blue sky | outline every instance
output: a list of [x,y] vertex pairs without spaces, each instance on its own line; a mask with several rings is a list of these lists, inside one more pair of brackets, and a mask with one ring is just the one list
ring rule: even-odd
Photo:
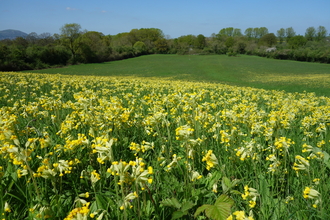
[[270,33],[274,33],[281,28],[293,27],[297,34],[304,34],[306,29],[312,26],[316,28],[322,24],[330,33],[330,0],[216,0],[124,0],[58,0],[54,1],[46,0],[0,0],[0,30],[11,29],[20,30],[27,33],[35,32],[39,34],[46,32],[53,34],[60,33],[60,28],[67,23],[79,23],[84,30],[101,32],[106,35],[127,32],[135,28],[159,28],[167,35],[172,38],[190,34],[196,35],[202,34],[208,37],[213,33],[217,33],[223,28],[229,27],[240,28],[243,34],[246,28],[253,27],[267,27]]

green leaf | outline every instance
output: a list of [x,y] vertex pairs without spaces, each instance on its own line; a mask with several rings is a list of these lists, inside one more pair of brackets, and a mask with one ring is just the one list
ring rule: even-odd
[[192,208],[195,204],[194,203],[190,201],[186,201],[186,202],[182,204],[181,211],[185,212],[186,211],[187,211]]
[[91,212],[91,213],[97,211],[98,210],[97,203],[95,200],[93,203],[92,201],[90,208],[89,208]]
[[99,194],[96,194],[96,204],[98,209],[107,210],[107,206],[111,205],[114,206],[113,201],[111,199]]
[[160,202],[162,205],[167,206],[173,207],[179,209],[181,208],[181,205],[176,198],[172,198],[170,199],[168,198]]
[[223,203],[227,203],[233,205],[234,203],[233,199],[232,199],[228,196],[224,194],[223,194],[219,196],[215,203],[215,205],[218,205]]
[[230,210],[231,206],[230,205],[222,206],[217,206],[213,205],[215,206],[211,206],[207,209],[205,211],[206,216],[212,219],[217,220],[226,220],[227,218],[230,214]]
[[206,185],[208,185],[208,188],[212,188],[213,184],[220,180],[220,179],[222,176],[223,175],[219,172],[216,172],[212,173],[212,175],[206,178]]
[[205,211],[206,216],[212,219],[217,220],[224,220],[230,215],[231,211],[231,207],[233,206],[234,202],[231,198],[224,194],[222,194],[216,201],[214,205],[204,205],[198,208],[195,213],[194,215],[195,219],[201,212]]
[[237,190],[232,190],[230,191],[233,195],[234,194],[238,195],[243,194]]
[[178,211],[174,211],[176,212],[173,212],[172,217],[172,219],[178,219],[187,214],[187,212]]
[[322,150],[323,156],[323,160],[327,167],[330,168],[330,159],[329,161],[330,157],[330,156],[327,152],[323,151]]
[[223,177],[222,180],[222,185],[223,193],[227,193],[227,192],[232,186],[230,179],[226,177]]
[[198,208],[194,214],[195,219],[199,214],[200,216],[200,213],[204,211],[208,208],[211,208],[209,207],[213,205],[209,205],[205,204],[207,205],[203,205]]

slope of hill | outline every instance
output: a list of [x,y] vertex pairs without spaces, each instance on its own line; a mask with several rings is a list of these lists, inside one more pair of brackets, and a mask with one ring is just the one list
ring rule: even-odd
[[25,37],[29,34],[27,34],[23,32],[18,30],[8,29],[6,30],[4,30],[0,31],[0,40],[7,39],[15,39],[17,37]]

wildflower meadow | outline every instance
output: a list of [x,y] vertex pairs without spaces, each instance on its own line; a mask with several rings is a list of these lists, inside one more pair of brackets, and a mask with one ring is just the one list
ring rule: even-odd
[[329,183],[330,165],[330,98],[309,93],[291,93],[280,91],[231,86],[222,84],[183,81],[160,78],[81,76],[68,75],[1,72],[0,84],[0,219],[62,219],[66,220],[81,219],[228,219],[236,220],[269,219],[330,219],[330,187]]

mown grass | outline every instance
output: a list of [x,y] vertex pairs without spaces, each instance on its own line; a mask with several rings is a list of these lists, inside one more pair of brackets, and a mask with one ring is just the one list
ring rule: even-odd
[[324,64],[270,59],[253,56],[240,55],[239,57],[230,57],[223,55],[214,55],[202,56],[192,55],[188,56],[172,55],[149,55],[130,59],[97,64],[85,64],[69,66],[64,68],[58,68],[42,70],[28,71],[26,72],[41,73],[79,75],[119,76],[161,77],[192,81],[219,82],[232,85],[247,86],[272,90],[284,90],[288,92],[314,92],[319,96],[330,96],[330,65]]

